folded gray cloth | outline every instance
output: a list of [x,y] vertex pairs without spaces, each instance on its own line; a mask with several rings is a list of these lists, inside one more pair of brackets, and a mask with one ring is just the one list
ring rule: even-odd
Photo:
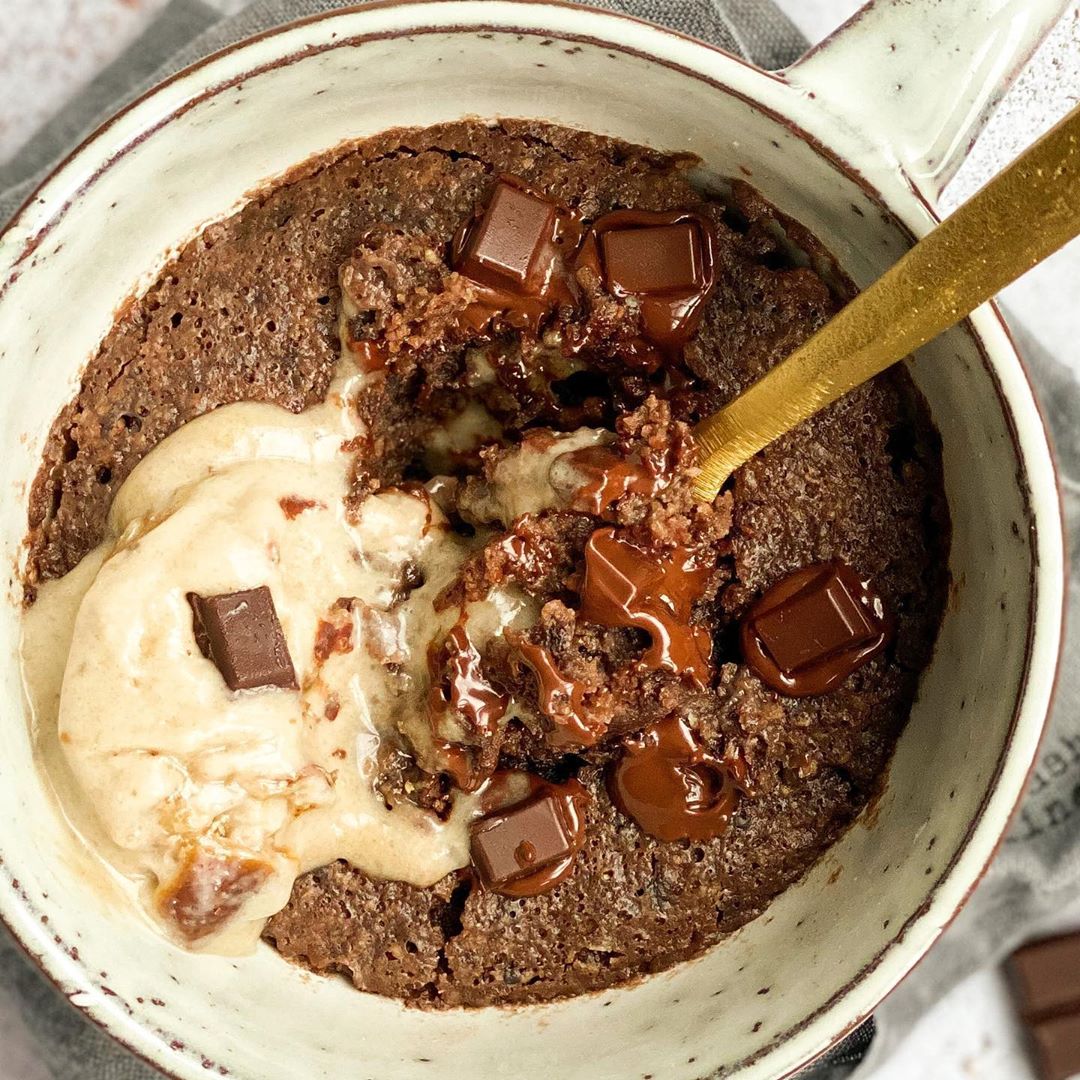
[[[1080,880],[1079,815],[1074,812],[1080,797],[1080,665],[1066,661],[1050,733],[1023,812],[997,861],[965,911],[927,959],[878,1012],[882,1031],[876,1039],[872,1020],[804,1075],[803,1080],[842,1080],[864,1059],[863,1076],[922,1011],[971,969],[996,958],[1023,938],[1026,927],[1061,904]],[[0,223],[6,221],[52,164],[101,120],[166,76],[217,49],[269,27],[311,13],[345,5],[331,0],[258,0],[226,19],[222,10],[238,0],[174,0],[146,33],[37,135],[11,163],[0,168]],[[0,927],[0,983],[13,990],[45,1065],[58,1080],[152,1080],[156,1073],[126,1053],[78,1015],[28,962]],[[788,65],[807,45],[792,25],[768,0],[589,0],[593,4],[653,19],[720,45],[770,70]],[[1049,411],[1049,420],[1058,441],[1070,524],[1080,524],[1080,388],[1074,376],[1020,331],[1020,341]],[[1077,614],[1077,587],[1070,592],[1070,614]],[[1076,657],[1079,644],[1073,634],[1069,656]],[[1080,548],[1071,551],[1074,566],[1080,558]]]

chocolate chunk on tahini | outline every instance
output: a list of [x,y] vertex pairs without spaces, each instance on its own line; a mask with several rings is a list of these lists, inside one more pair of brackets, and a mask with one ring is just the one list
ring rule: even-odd
[[780,580],[753,605],[742,621],[741,637],[744,659],[762,681],[787,696],[807,696],[829,692],[885,648],[892,636],[893,624],[881,600],[851,567],[838,561],[807,566]]
[[584,838],[583,808],[588,796],[575,780],[556,785],[533,778],[533,795],[525,800],[491,814],[474,823],[471,830],[471,856],[474,867],[484,887],[491,891],[513,896],[533,896],[548,891],[569,875]]
[[186,594],[193,613],[193,625],[196,642],[202,654],[213,662],[232,691],[270,686],[287,689],[298,689],[295,671],[269,588],[263,587],[205,597],[195,593]]

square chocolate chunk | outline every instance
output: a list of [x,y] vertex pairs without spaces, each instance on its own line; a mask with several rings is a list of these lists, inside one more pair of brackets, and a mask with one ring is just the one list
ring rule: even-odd
[[1080,933],[1070,933],[1027,944],[1014,953],[1007,964],[1013,988],[1024,1016],[1036,1017],[1053,1012],[1071,1011],[1080,1013]]
[[269,589],[264,586],[254,589],[206,597],[193,593],[186,594],[193,613],[193,625],[196,642],[202,654],[215,664],[231,691],[270,686],[288,689],[298,689],[295,671]]
[[501,180],[496,186],[484,214],[471,230],[456,269],[481,284],[521,292],[527,291],[537,261],[553,235],[556,213],[556,205]]
[[686,221],[668,225],[608,230],[600,235],[605,279],[608,285],[627,293],[656,295],[689,292],[700,287],[703,277],[701,244],[697,226],[692,222]]
[[1018,1008],[1024,1023],[1037,1074],[1041,1080],[1065,1080],[1080,1073],[1080,933],[1073,932],[1027,944],[1016,951],[1008,961],[1007,968]]
[[555,793],[547,792],[538,797],[484,818],[472,827],[471,850],[472,860],[485,886],[495,890],[573,855],[575,851],[575,837],[572,823],[567,821],[562,802]]
[[1059,1016],[1052,1016],[1030,1023],[1030,1043],[1033,1050],[1039,1080],[1069,1080],[1080,1074],[1080,1015],[1073,1013]]
[[786,601],[755,619],[755,629],[779,668],[786,673],[793,674],[811,665],[824,661],[839,652],[857,648],[875,639],[879,634],[863,606],[851,593],[839,575],[824,573]]

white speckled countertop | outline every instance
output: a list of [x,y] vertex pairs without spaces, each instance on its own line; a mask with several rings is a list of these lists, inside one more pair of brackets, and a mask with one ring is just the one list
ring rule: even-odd
[[[168,0],[0,0],[0,163],[10,158],[33,130],[138,36]],[[985,970],[971,977],[927,1014],[892,1059],[876,1075],[874,1080],[972,1080],[1025,1080],[1032,1077],[999,972]],[[1076,1],[1012,90],[945,197],[948,205],[959,202],[1080,100],[1080,0]],[[1080,242],[1074,242],[1005,292],[1005,302],[1047,348],[1080,369]],[[12,999],[0,985],[0,1080],[51,1080],[34,1059]],[[812,41],[820,39],[859,6],[857,0],[776,0]],[[1058,927],[1080,926],[1080,902],[1061,914]],[[209,0],[226,11],[241,6],[241,0]]]

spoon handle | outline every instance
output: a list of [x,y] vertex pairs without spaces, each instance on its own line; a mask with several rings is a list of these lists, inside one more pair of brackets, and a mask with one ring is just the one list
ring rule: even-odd
[[873,377],[953,325],[1080,232],[1080,106],[913,247],[900,260],[795,351],[724,408],[698,425],[694,433],[705,457],[695,488],[697,496],[711,502],[732,473],[756,452],[857,385]]

